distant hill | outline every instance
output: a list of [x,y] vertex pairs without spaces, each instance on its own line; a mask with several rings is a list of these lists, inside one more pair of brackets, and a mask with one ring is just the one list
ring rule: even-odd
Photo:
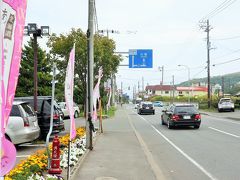
[[[227,93],[233,93],[233,94],[239,91],[240,91],[240,72],[235,73],[227,74],[223,75],[224,79],[224,92]],[[211,84],[213,85],[218,84],[222,86],[222,76],[214,76],[212,77],[211,78]],[[195,84],[196,83],[205,84],[203,83],[207,84],[207,77],[205,78],[200,78],[191,80],[190,82]],[[180,82],[179,86],[188,86],[188,81],[186,81],[181,83]]]

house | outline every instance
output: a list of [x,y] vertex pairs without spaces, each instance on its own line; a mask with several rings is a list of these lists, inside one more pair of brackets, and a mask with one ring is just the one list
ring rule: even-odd
[[175,91],[176,96],[188,96],[189,92],[190,94],[190,96],[193,97],[198,96],[207,95],[208,89],[207,87],[195,86],[197,87],[192,86],[194,87],[176,87],[176,93]]
[[189,92],[191,97],[196,96],[207,95],[207,87],[198,86],[190,87],[178,87],[170,85],[149,85],[147,86],[146,87],[146,91],[147,95],[151,96],[156,95],[163,96],[167,97],[166,96],[172,97],[172,96],[174,92],[174,96],[188,96]]
[[175,88],[174,86],[170,85],[149,85],[147,86],[146,87],[146,91],[147,95],[151,96],[155,95],[166,96],[170,96],[168,97],[172,96],[173,92],[173,91]]

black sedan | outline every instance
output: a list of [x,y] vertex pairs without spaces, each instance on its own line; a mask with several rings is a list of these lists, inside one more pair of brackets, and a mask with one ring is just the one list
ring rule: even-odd
[[192,126],[196,129],[198,129],[200,127],[201,121],[201,116],[195,106],[190,104],[177,104],[179,105],[172,104],[174,105],[170,105],[167,109],[162,111],[161,119],[162,125],[167,125],[169,129],[171,129],[176,126]]

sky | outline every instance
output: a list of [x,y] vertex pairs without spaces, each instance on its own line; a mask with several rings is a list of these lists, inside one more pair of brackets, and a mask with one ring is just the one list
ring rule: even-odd
[[[228,74],[240,71],[240,61],[236,61],[220,65],[220,63],[239,58],[240,56],[240,23],[239,19],[240,11],[240,1],[234,0],[157,0],[95,0],[98,23],[98,30],[114,30],[120,33],[108,34],[116,43],[116,52],[127,52],[131,49],[153,49],[153,68],[149,69],[131,69],[120,65],[117,75],[116,74],[118,89],[122,81],[123,87],[123,91],[131,96],[134,84],[137,87],[139,82],[142,91],[142,81],[144,85],[159,85],[162,78],[162,73],[158,68],[164,66],[163,84],[171,84],[173,74],[175,79],[175,84],[188,80],[188,67],[190,71],[190,79],[205,77],[207,76],[207,72],[205,68],[207,64],[207,54],[206,39],[207,33],[200,29],[199,24],[203,17],[208,16],[211,27],[210,35],[211,47],[210,55],[211,69],[211,76]],[[88,0],[43,0],[39,1],[33,0],[28,0],[26,23],[36,23],[40,26],[46,25],[50,26],[52,33],[68,33],[73,28],[80,28],[86,32],[88,25]],[[232,1],[233,3],[222,11],[212,17],[207,15],[225,1]],[[43,48],[46,48],[46,37],[38,40]],[[124,61],[120,64],[128,64],[128,57],[124,54]],[[24,37],[26,43],[29,37]],[[179,67],[179,64],[186,66]],[[216,64],[216,66],[211,65]]]

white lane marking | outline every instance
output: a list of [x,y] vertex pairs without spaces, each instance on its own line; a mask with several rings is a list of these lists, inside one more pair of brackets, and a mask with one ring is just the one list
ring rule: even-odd
[[192,163],[198,168],[207,176],[212,180],[217,180],[217,178],[216,178],[210,173],[202,166],[198,163],[192,158],[188,155],[181,149],[176,145],[169,139],[163,134],[154,126],[145,119],[139,115],[138,116],[146,122],[160,135],[170,144],[179,152]]
[[128,114],[127,113],[128,121],[134,132],[140,144],[149,164],[150,164],[151,168],[154,173],[155,176],[157,180],[162,180],[166,179],[163,174],[161,170],[158,165],[154,159],[154,158],[148,147],[142,137],[138,132],[134,126]]
[[240,136],[235,135],[221,130],[211,127],[208,127],[208,128],[221,133],[229,135],[236,138],[240,138]]
[[19,158],[25,158],[31,156],[29,155],[20,155],[15,157]]

